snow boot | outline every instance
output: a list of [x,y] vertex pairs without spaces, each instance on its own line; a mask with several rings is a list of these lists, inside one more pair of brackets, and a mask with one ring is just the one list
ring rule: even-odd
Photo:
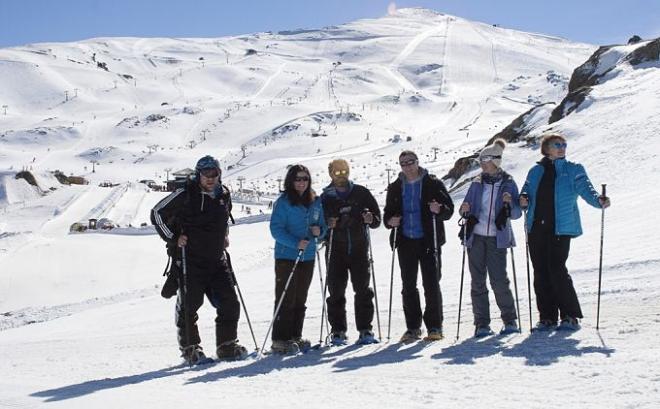
[[231,340],[233,341],[228,341],[221,344],[217,347],[217,355],[219,360],[224,360],[228,361],[239,360],[245,359],[248,355],[247,350],[244,346],[240,345],[237,340]]
[[432,328],[428,330],[427,335],[428,336],[424,337],[424,341],[430,342],[442,340],[444,338],[442,328]]
[[196,365],[200,365],[212,362],[214,361],[210,358],[206,357],[203,351],[201,346],[197,345],[191,345],[180,349],[182,354],[180,356],[184,359],[184,363],[190,366]]
[[330,344],[334,346],[339,346],[346,345],[347,343],[347,339],[348,339],[346,334],[345,331],[341,331],[337,332],[332,332],[330,335]]
[[485,325],[475,326],[475,332],[474,337],[477,338],[483,338],[494,334],[494,333],[490,327],[491,326]]
[[357,345],[363,345],[374,344],[380,342],[375,337],[373,332],[369,330],[361,330],[359,334],[359,336],[356,342]]
[[548,320],[540,320],[533,329],[532,331],[535,332],[548,332],[556,329],[557,325],[556,321]]
[[408,329],[402,336],[400,340],[401,343],[406,344],[414,342],[420,340],[421,338],[422,333],[421,329]]
[[506,335],[515,333],[519,333],[520,331],[516,322],[517,321],[509,321],[505,323],[504,322],[504,327],[499,331],[500,335]]
[[557,326],[557,330],[566,331],[576,331],[580,329],[581,328],[578,319],[571,317],[566,317],[561,320],[561,321],[558,327]]
[[281,340],[273,340],[271,347],[271,353],[279,355],[295,355],[299,353],[300,349],[297,343],[291,340],[287,341]]
[[298,346],[299,351],[304,353],[308,352],[311,348],[311,342],[308,340],[301,337],[294,338],[294,339],[290,341],[294,343]]

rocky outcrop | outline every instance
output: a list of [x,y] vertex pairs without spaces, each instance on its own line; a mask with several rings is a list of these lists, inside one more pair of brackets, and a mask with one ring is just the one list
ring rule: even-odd
[[658,61],[660,58],[660,37],[637,48],[624,57],[620,59],[610,66],[602,66],[601,57],[616,46],[602,46],[583,64],[575,69],[569,83],[569,93],[560,104],[553,112],[548,123],[553,123],[565,117],[577,109],[584,101],[591,91],[593,86],[599,84],[601,79],[621,64],[627,63],[634,67],[649,62]]
[[575,69],[569,82],[568,94],[562,101],[553,111],[548,122],[553,123],[565,117],[575,110],[585,99],[587,95],[591,92],[592,86],[597,84],[599,79],[610,70],[597,74],[601,58],[604,53],[610,50],[614,46],[602,46],[594,52],[586,62]]
[[633,66],[636,66],[647,62],[656,61],[660,61],[660,38],[658,38],[645,45],[636,49],[626,56],[624,60]]

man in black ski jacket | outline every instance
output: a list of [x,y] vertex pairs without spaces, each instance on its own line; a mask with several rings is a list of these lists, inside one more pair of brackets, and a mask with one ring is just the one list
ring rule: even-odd
[[365,344],[377,342],[372,331],[372,323],[374,312],[373,298],[375,293],[370,287],[369,246],[366,229],[379,227],[381,219],[380,210],[376,201],[368,189],[349,180],[350,170],[349,164],[343,159],[332,160],[328,168],[332,183],[325,188],[321,196],[322,204],[328,227],[332,233],[332,242],[327,245],[331,252],[328,262],[327,282],[329,293],[327,300],[328,317],[331,327],[331,343],[338,345],[344,344],[347,339],[346,299],[345,294],[350,271],[350,276],[355,294],[354,299],[356,325],[359,332],[358,343]]
[[197,311],[201,307],[205,294],[216,310],[216,351],[219,359],[239,359],[245,357],[247,351],[237,341],[237,325],[240,314],[240,305],[223,256],[227,238],[230,199],[227,192],[220,182],[220,168],[217,160],[210,156],[206,156],[197,161],[195,177],[187,182],[184,188],[178,189],[161,201],[152,209],[151,220],[161,238],[167,243],[168,253],[174,260],[170,274],[178,279],[179,289],[176,307],[176,322],[179,346],[183,357],[189,364],[194,364],[206,358],[201,348],[198,328],[196,322],[198,318]]
[[[390,229],[396,227],[396,238],[393,230],[390,236],[390,243],[397,248],[402,280],[403,308],[407,326],[407,330],[401,339],[402,342],[410,342],[421,338],[422,319],[427,329],[427,340],[442,340],[443,307],[439,281],[441,277],[441,269],[440,248],[445,242],[444,220],[449,220],[455,207],[443,183],[418,165],[417,155],[411,151],[403,151],[398,158],[402,171],[397,179],[388,186],[384,216],[385,226]],[[421,266],[422,279],[426,304],[422,315],[419,293],[417,289],[417,278],[418,266]]]

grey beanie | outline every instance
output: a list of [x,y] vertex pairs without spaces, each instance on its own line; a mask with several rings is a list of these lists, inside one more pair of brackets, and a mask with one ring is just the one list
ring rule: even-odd
[[503,138],[498,138],[491,144],[482,149],[479,155],[479,160],[486,159],[490,157],[490,162],[491,160],[496,167],[501,167],[502,159],[502,155],[504,150],[506,146],[506,142]]

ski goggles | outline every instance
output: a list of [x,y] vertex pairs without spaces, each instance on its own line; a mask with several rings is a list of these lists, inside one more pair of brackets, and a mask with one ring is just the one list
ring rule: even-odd
[[404,160],[399,163],[401,167],[409,166],[414,164],[417,163],[417,159],[411,159],[407,160]]
[[557,149],[566,149],[568,145],[567,144],[566,142],[555,142],[549,145]]
[[343,176],[350,174],[349,173],[349,171],[345,169],[341,169],[343,170],[337,170],[333,171],[333,174],[336,176],[344,175]]
[[479,157],[479,161],[482,162],[487,162],[499,159],[501,159],[501,155],[484,155]]

